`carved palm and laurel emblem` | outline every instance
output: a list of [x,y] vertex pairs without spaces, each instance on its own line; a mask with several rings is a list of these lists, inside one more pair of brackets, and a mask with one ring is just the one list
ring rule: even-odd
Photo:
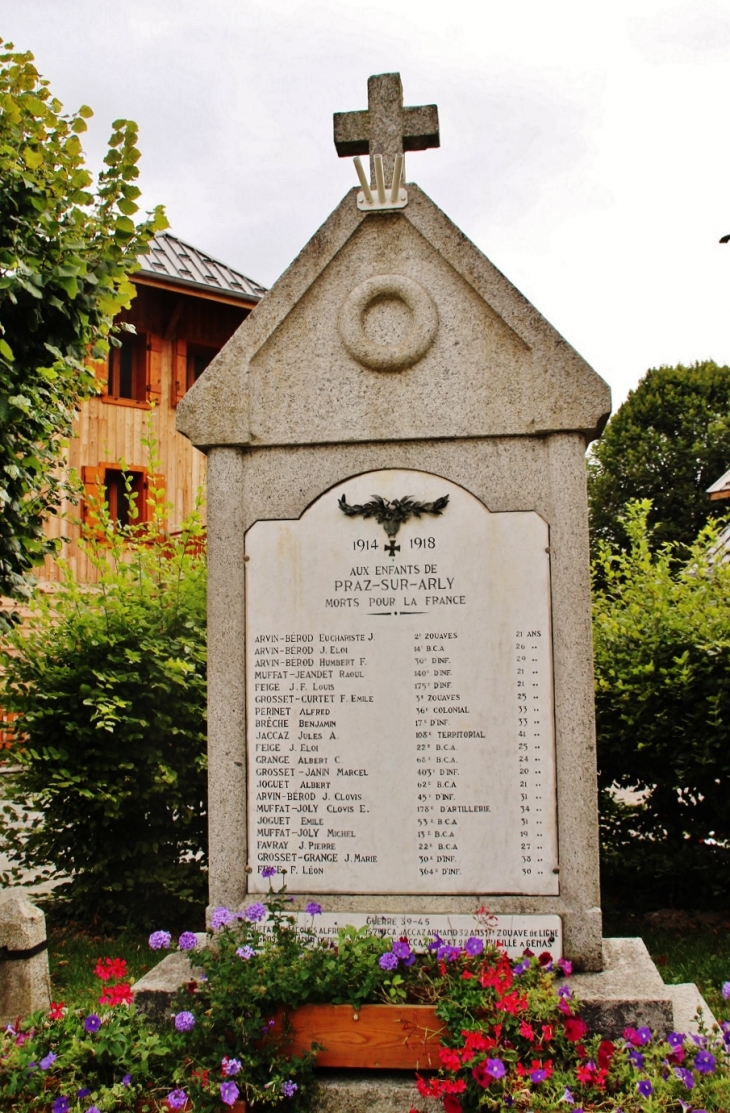
[[366,519],[374,518],[377,523],[383,526],[389,538],[394,538],[402,525],[413,516],[419,518],[423,515],[440,516],[448,504],[449,494],[445,495],[431,502],[420,502],[407,496],[400,499],[388,500],[380,496],[373,496],[372,500],[364,504],[348,504],[343,493],[337,504],[348,517],[361,516]]

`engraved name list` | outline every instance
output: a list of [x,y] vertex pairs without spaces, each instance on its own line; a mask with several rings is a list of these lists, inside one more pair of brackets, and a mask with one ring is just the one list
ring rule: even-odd
[[544,521],[535,513],[491,513],[465,489],[428,473],[392,469],[355,477],[319,497],[297,521],[257,521],[246,534],[246,633],[248,791],[250,890],[266,891],[259,870],[269,864],[286,871],[289,892],[371,894],[517,893],[553,895],[558,892],[548,534]]

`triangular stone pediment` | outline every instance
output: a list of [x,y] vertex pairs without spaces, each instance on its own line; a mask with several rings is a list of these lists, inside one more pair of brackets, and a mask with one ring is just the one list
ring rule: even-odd
[[610,411],[610,388],[540,314],[416,185],[408,184],[408,206],[396,212],[360,212],[352,189],[178,405],[178,428],[201,448],[222,445],[260,446],[529,435],[575,430],[590,439],[599,433]]

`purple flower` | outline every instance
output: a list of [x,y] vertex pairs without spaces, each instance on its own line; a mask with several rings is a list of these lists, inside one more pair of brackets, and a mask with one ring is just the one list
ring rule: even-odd
[[699,1051],[694,1062],[694,1066],[697,1071],[703,1074],[709,1074],[714,1072],[716,1064],[715,1058],[709,1051]]
[[563,1095],[559,1100],[570,1103],[570,1104],[574,1104],[574,1098],[571,1092],[568,1087],[565,1087]]
[[649,1027],[644,1026],[637,1029],[636,1034],[640,1045],[644,1046],[651,1042],[652,1037],[652,1033]]
[[692,1073],[688,1069],[681,1067],[675,1067],[674,1070],[675,1076],[684,1083],[685,1087],[690,1090],[694,1087],[695,1083]]
[[222,1061],[221,1066],[222,1072],[228,1077],[235,1076],[240,1070],[242,1065],[240,1061],[234,1058],[232,1059],[225,1057]]
[[69,1107],[69,1101],[67,1097],[63,1096],[59,1096],[54,1102],[52,1108],[52,1113],[68,1113]]
[[242,947],[238,947],[235,953],[238,957],[247,960],[252,959],[258,952],[249,945],[245,945]]
[[498,1059],[487,1059],[485,1066],[485,1070],[492,1078],[499,1079],[505,1076],[506,1069],[502,1060]]
[[236,1084],[231,1081],[220,1083],[220,1096],[222,1101],[226,1104],[232,1106],[236,1101],[239,1095],[239,1090]]
[[649,1097],[653,1092],[653,1087],[651,1082],[647,1079],[642,1079],[637,1084],[637,1088],[642,1097]]
[[305,907],[305,913],[312,916],[320,915],[322,912],[322,906],[318,902],[310,901]]
[[460,948],[448,945],[442,945],[437,952],[437,958],[441,961],[455,961],[460,956],[461,952]]
[[428,944],[428,950],[437,950],[444,945],[443,939],[436,933],[434,933],[434,937],[432,942]]
[[171,935],[169,932],[160,930],[152,933],[149,937],[148,944],[151,949],[156,950],[169,948],[171,941]]
[[564,976],[569,977],[572,973],[572,962],[564,958],[558,960],[556,965],[560,969]]
[[572,999],[572,992],[567,985],[563,985],[558,988],[558,996],[562,999],[568,1000]]
[[87,1096],[91,1093],[91,1089],[86,1087],[77,1091],[77,1098],[83,1098]]
[[727,1000],[730,999],[730,981],[726,981],[722,986],[722,993],[723,999]]
[[94,1033],[98,1031],[102,1023],[101,1019],[97,1014],[93,1013],[86,1017],[84,1021],[84,1027],[87,1033]]
[[285,1097],[292,1098],[298,1089],[297,1084],[291,1080],[287,1080],[282,1083],[281,1090]]
[[122,1079],[122,1084],[127,1088],[130,1086],[132,1078],[132,1074],[126,1074]]
[[396,955],[390,951],[380,956],[379,961],[379,966],[384,970],[394,970],[398,965],[398,959]]
[[628,1052],[628,1056],[635,1068],[638,1070],[642,1069],[644,1064],[644,1057],[642,1053],[632,1047]]
[[261,877],[266,878],[272,877],[278,872],[276,867],[269,865],[262,868],[260,872]]
[[101,1112],[97,1106],[93,1105],[86,1110],[85,1113],[101,1113]]
[[224,906],[220,906],[214,910],[211,920],[211,924],[214,931],[220,930],[224,926],[232,921],[234,917],[230,910]]
[[195,949],[197,946],[197,937],[195,933],[187,931],[181,934],[179,938],[178,944],[180,951],[189,951]]
[[392,949],[393,954],[395,954],[398,959],[408,959],[411,954],[411,948],[407,942],[398,941],[393,944]]
[[547,1076],[547,1072],[542,1068],[538,1068],[530,1072],[530,1076],[533,1083],[537,1084],[541,1083],[546,1080]]
[[174,1024],[177,1031],[182,1032],[187,1032],[192,1031],[195,1026],[195,1018],[192,1012],[186,1011],[182,1011],[175,1016]]
[[675,1032],[670,1032],[667,1037],[667,1042],[671,1047],[675,1049],[683,1046],[685,1038],[685,1035]]
[[267,914],[267,910],[264,904],[260,902],[255,902],[247,907],[245,911],[245,918],[253,923],[258,922],[266,918]]
[[474,936],[468,938],[465,944],[465,950],[469,955],[474,957],[479,955],[483,952],[484,946],[484,941]]
[[528,957],[515,965],[512,972],[516,975],[520,975],[528,971],[530,967],[530,961]]
[[166,1099],[169,1107],[174,1110],[183,1109],[187,1102],[187,1095],[183,1089],[177,1088],[167,1095]]
[[56,1060],[57,1060],[58,1056],[54,1053],[51,1050],[44,1058],[40,1060],[40,1068],[45,1071],[49,1069]]

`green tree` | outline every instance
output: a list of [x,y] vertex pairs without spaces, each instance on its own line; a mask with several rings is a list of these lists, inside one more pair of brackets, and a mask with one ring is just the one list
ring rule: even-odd
[[[664,904],[677,900],[692,907],[730,897],[730,564],[722,562],[715,529],[709,524],[688,551],[689,562],[679,564],[676,544],[656,547],[647,523],[651,505],[645,500],[630,504],[621,524],[629,541],[626,551],[601,542],[594,568],[597,584],[594,594],[594,638],[598,748],[605,876],[610,888],[626,892],[634,881],[643,895]],[[616,798],[615,788],[639,793],[639,803],[627,804]]]
[[109,350],[113,317],[130,302],[134,289],[128,277],[155,231],[167,224],[161,209],[136,226],[132,218],[138,207],[136,125],[128,120],[116,120],[95,193],[89,189],[93,178],[85,167],[80,137],[93,111],[84,105],[74,114],[62,115],[62,107],[34,66],[32,54],[14,52],[12,44],[6,44],[0,56],[0,595],[21,599],[28,597],[32,569],[55,544],[43,538],[43,517],[57,509],[64,485],[56,470],[77,404],[96,390],[94,375],[85,361],[89,355],[102,360]]
[[730,368],[710,361],[691,365],[650,369],[609,423],[601,439],[594,445],[589,461],[588,481],[593,551],[600,540],[624,546],[629,542],[621,513],[630,499],[651,499],[652,506],[647,520],[652,529],[652,547],[668,541],[690,547],[706,522],[726,511],[725,503],[709,500],[705,489],[730,467]]
[[83,543],[97,569],[98,584],[78,584],[68,566],[61,562],[62,580],[57,591],[35,593],[32,618],[8,632],[0,658],[0,705],[17,715],[13,759],[21,769],[4,791],[7,803],[0,821],[5,849],[15,866],[15,882],[29,869],[38,876],[64,879],[53,895],[71,916],[84,922],[148,925],[158,915],[166,925],[190,916],[190,904],[201,910],[206,890],[206,729],[205,564],[202,527],[194,516],[176,537],[163,537],[159,491],[149,494],[155,514],[150,522],[137,526],[138,509],[131,494],[130,526],[110,522],[106,505],[94,509],[94,533]]

